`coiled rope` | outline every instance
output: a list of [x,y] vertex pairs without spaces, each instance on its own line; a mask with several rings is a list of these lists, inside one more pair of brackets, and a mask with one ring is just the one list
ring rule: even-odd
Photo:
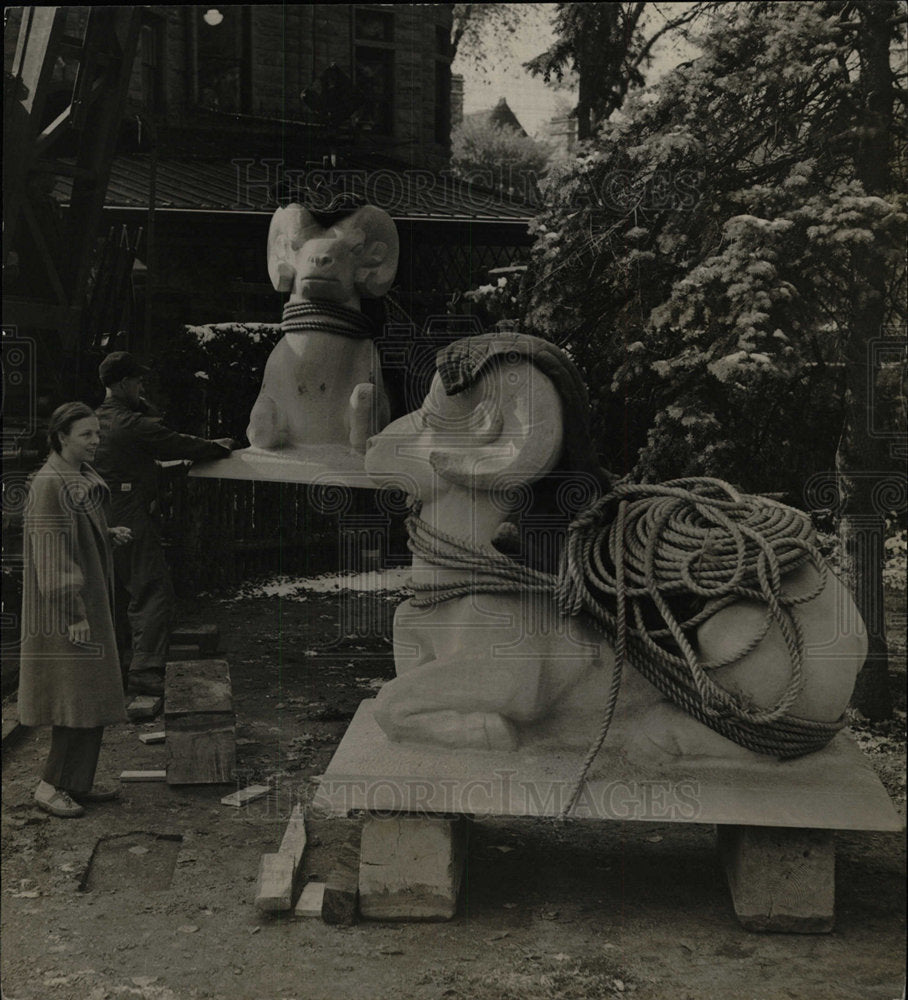
[[[533,570],[488,547],[477,547],[431,527],[416,515],[407,519],[410,551],[431,564],[469,571],[470,577],[450,583],[411,583],[412,603],[421,608],[472,593],[535,593],[551,596],[561,615],[589,614],[615,648],[615,665],[601,728],[587,754],[562,816],[568,815],[610,728],[626,661],[686,713],[742,747],[785,760],[822,749],[842,727],[845,721],[817,722],[788,714],[803,687],[804,642],[792,608],[815,598],[825,588],[827,571],[808,518],[794,509],[757,496],[743,495],[719,479],[689,478],[656,485],[619,484],[570,524],[558,575]],[[737,661],[760,643],[774,624],[779,628],[789,651],[790,680],[775,705],[767,709],[749,705],[714,682],[707,672]],[[701,662],[689,634],[719,610],[740,600],[759,601],[765,609],[762,626],[748,642],[721,661]],[[782,594],[782,577],[810,561],[819,575],[814,590],[796,597]],[[679,606],[696,608],[678,619]]]

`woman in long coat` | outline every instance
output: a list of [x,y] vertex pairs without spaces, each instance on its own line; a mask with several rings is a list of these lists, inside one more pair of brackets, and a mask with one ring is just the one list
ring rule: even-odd
[[108,488],[89,464],[99,441],[99,422],[90,408],[83,403],[66,403],[51,415],[48,438],[51,449],[47,462],[32,478],[24,523],[23,603],[18,706],[20,721],[27,726],[52,725],[51,749],[34,799],[42,809],[60,817],[73,817],[83,814],[82,803],[113,799],[119,793],[93,787],[104,726],[126,720],[121,676],[112,614],[113,588],[111,544],[125,544],[131,537],[127,528],[108,528],[103,510]]

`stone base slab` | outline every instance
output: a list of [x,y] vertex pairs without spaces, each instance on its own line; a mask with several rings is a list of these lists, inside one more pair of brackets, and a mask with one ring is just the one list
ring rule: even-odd
[[[579,819],[697,823],[787,828],[898,831],[904,826],[878,778],[847,733],[840,733],[823,751],[796,760],[781,762],[772,759],[739,761],[702,757],[636,761],[608,742],[595,761],[571,817]],[[311,809],[338,816],[355,812],[436,816],[556,817],[566,804],[582,764],[583,752],[540,746],[515,751],[451,750],[389,741],[373,718],[373,700],[362,702],[320,783]]]
[[285,451],[271,451],[252,447],[232,452],[229,457],[212,461],[195,463],[189,471],[189,477],[334,485],[376,489],[375,484],[365,472],[362,454],[342,445],[313,445]]

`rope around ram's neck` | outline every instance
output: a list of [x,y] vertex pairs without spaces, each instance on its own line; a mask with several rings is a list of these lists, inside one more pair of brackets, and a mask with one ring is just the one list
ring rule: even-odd
[[[809,519],[793,509],[755,496],[739,495],[727,482],[699,477],[655,485],[619,485],[570,524],[558,576],[533,570],[490,548],[475,546],[435,529],[414,515],[408,521],[410,551],[431,564],[471,571],[470,578],[447,584],[411,584],[413,605],[420,607],[476,592],[549,594],[563,615],[590,614],[614,646],[615,664],[602,725],[585,759],[562,816],[571,811],[588,772],[605,739],[614,713],[624,662],[629,662],[656,688],[694,718],[747,749],[785,759],[822,749],[843,723],[821,723],[788,715],[803,684],[804,641],[790,608],[814,599],[826,585],[826,567],[816,547]],[[746,705],[707,676],[709,671],[735,662],[755,648],[775,624],[780,629],[791,659],[791,677],[777,704],[765,710]],[[702,663],[687,635],[723,607],[740,600],[758,601],[766,608],[762,626],[749,642],[721,661]],[[813,591],[794,598],[782,594],[781,578],[810,560],[819,574]],[[669,601],[697,598],[701,608],[679,621]],[[663,626],[651,625],[654,608]]]
[[372,323],[364,314],[353,308],[328,301],[315,300],[311,301],[289,302],[284,305],[281,328],[284,333],[299,333],[308,332],[333,333],[354,339],[367,339],[375,336],[375,331]]

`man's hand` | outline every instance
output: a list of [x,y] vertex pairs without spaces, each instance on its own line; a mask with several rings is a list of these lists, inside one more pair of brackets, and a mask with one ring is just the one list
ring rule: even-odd
[[233,439],[228,437],[228,438],[213,439],[215,443],[231,451],[238,447],[238,443]]
[[78,645],[88,643],[91,639],[89,622],[84,619],[68,626],[68,636],[71,643]]
[[125,526],[115,526],[108,528],[108,535],[114,547],[120,547],[133,541],[133,535],[131,529]]

